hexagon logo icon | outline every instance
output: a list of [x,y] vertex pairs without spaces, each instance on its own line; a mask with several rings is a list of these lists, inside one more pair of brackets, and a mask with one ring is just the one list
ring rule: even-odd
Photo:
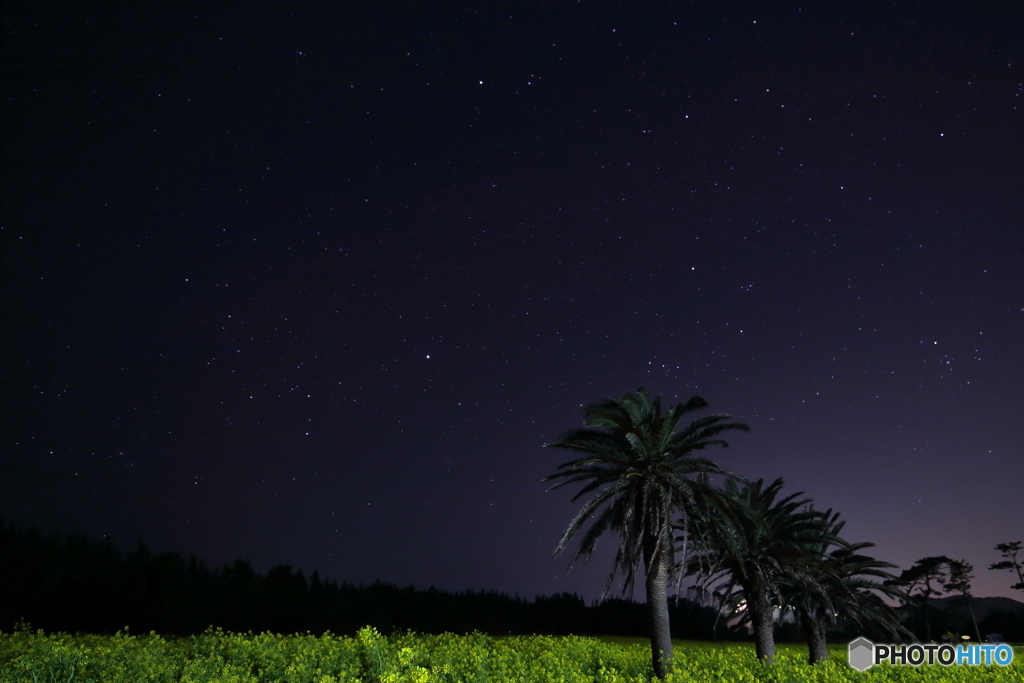
[[849,643],[848,648],[848,659],[850,666],[859,671],[864,671],[873,665],[874,644],[870,641],[863,637],[860,637]]

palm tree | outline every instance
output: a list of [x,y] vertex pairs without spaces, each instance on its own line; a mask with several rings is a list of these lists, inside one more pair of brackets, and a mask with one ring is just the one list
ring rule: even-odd
[[[822,517],[828,536],[806,545],[808,560],[805,568],[809,581],[794,577],[780,586],[780,594],[785,606],[796,614],[807,639],[810,665],[828,659],[826,631],[829,624],[834,624],[837,618],[843,618],[862,628],[872,624],[894,635],[911,635],[900,625],[897,613],[882,600],[878,593],[897,598],[900,594],[898,590],[874,581],[875,577],[886,581],[894,577],[885,570],[896,566],[863,554],[862,550],[873,547],[872,543],[849,544],[838,537],[845,523],[839,520],[839,514],[826,511]],[[829,552],[833,537],[839,545]]]
[[662,414],[660,398],[652,398],[642,387],[618,400],[609,399],[587,406],[584,417],[585,428],[573,430],[546,446],[571,450],[583,455],[562,465],[544,481],[561,479],[553,488],[581,482],[585,485],[571,500],[593,493],[565,530],[554,552],[558,556],[587,522],[591,522],[570,562],[570,567],[580,558],[590,560],[600,537],[610,531],[618,536],[618,548],[608,580],[608,589],[619,574],[624,575],[623,594],[632,593],[640,562],[644,564],[646,596],[651,620],[652,661],[655,674],[663,679],[670,669],[673,657],[667,601],[668,578],[675,567],[671,530],[673,516],[700,510],[713,490],[703,475],[716,474],[735,477],[712,461],[694,454],[711,446],[728,446],[725,441],[714,437],[729,429],[749,430],[745,424],[727,422],[729,415],[715,413],[698,419],[676,432],[682,416],[708,407],[706,400],[695,396]]
[[722,493],[727,505],[721,505],[711,514],[692,516],[679,526],[695,541],[695,551],[687,566],[687,573],[699,576],[702,584],[724,584],[723,596],[735,596],[741,589],[746,615],[753,629],[757,657],[769,663],[774,661],[775,649],[773,632],[775,603],[779,601],[778,588],[782,582],[801,582],[817,590],[818,580],[815,575],[817,557],[807,549],[817,543],[835,543],[839,540],[830,535],[822,513],[808,507],[809,499],[797,500],[803,493],[795,493],[776,502],[777,496],[784,483],[780,477],[765,489],[763,479],[740,488],[732,481],[726,481]]

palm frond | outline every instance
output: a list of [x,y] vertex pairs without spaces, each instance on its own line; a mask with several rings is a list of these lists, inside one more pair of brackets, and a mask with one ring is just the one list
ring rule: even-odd
[[723,422],[729,415],[704,416],[676,433],[681,417],[688,413],[708,407],[705,400],[697,396],[662,413],[660,398],[654,398],[642,387],[617,399],[608,399],[591,404],[584,411],[584,428],[570,431],[545,446],[573,451],[583,456],[561,464],[554,473],[543,480],[555,482],[550,490],[573,484],[581,487],[571,500],[587,499],[560,538],[554,554],[561,554],[585,526],[589,525],[569,563],[591,559],[599,538],[610,532],[619,537],[610,577],[623,576],[623,591],[631,591],[642,562],[647,567],[655,553],[665,557],[673,572],[675,549],[671,541],[672,517],[678,513],[694,514],[713,497],[708,475],[719,475],[731,480],[740,478],[708,459],[689,455],[710,445],[728,445],[722,440],[708,438],[730,429],[747,429],[746,425]]

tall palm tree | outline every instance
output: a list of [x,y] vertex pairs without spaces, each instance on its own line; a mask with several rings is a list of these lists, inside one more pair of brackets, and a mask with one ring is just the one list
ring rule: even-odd
[[687,573],[698,576],[703,585],[725,585],[720,594],[733,597],[741,589],[746,615],[753,629],[757,657],[766,662],[774,662],[775,648],[773,629],[775,604],[779,601],[778,588],[781,583],[798,581],[817,589],[814,564],[818,558],[807,548],[815,543],[839,541],[829,534],[822,513],[809,508],[810,499],[797,500],[803,493],[796,493],[775,501],[784,483],[781,477],[765,488],[763,479],[740,488],[731,480],[726,480],[722,493],[726,505],[719,504],[712,514],[691,517],[679,525],[695,543],[695,551],[687,566]]
[[[900,597],[900,592],[893,587],[878,583],[874,579],[890,580],[894,577],[885,570],[896,566],[860,553],[875,544],[870,543],[849,544],[838,537],[846,521],[839,521],[839,514],[826,511],[822,517],[828,535],[806,544],[808,556],[804,577],[795,576],[780,585],[779,592],[785,607],[795,613],[807,638],[810,665],[828,659],[826,631],[829,624],[834,624],[837,618],[842,618],[860,627],[875,626],[895,635],[911,636],[910,632],[903,628],[895,611],[880,598],[879,593],[895,598]],[[830,551],[834,542],[839,545]]]
[[655,674],[663,679],[671,668],[673,658],[666,589],[675,564],[671,530],[674,516],[700,510],[713,491],[706,478],[709,473],[735,477],[714,462],[694,454],[711,446],[728,446],[718,435],[729,430],[749,430],[746,424],[728,422],[729,414],[714,414],[701,417],[677,431],[682,416],[708,407],[706,400],[695,396],[663,413],[660,398],[653,398],[641,387],[636,392],[624,394],[619,400],[608,399],[588,406],[584,416],[584,428],[571,431],[545,446],[571,450],[583,455],[560,465],[557,472],[544,480],[561,480],[552,489],[575,483],[585,484],[572,501],[593,493],[567,527],[554,552],[558,556],[587,522],[591,522],[571,560],[570,567],[580,558],[589,561],[601,536],[610,531],[618,536],[618,548],[608,580],[608,589],[619,574],[624,575],[623,594],[632,593],[641,561],[644,565],[646,594],[651,621],[652,662]]

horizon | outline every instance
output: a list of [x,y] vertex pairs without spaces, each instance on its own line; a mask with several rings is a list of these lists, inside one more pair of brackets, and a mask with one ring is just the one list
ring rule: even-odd
[[[324,575],[317,567],[307,568],[285,561],[261,569],[253,564],[250,558],[240,556],[226,562],[214,564],[199,556],[168,549],[156,549],[140,538],[131,548],[116,539],[104,536],[98,538],[75,532],[54,531],[46,534],[35,527],[19,529],[11,524],[8,528],[25,533],[35,531],[45,538],[59,538],[64,541],[70,536],[81,536],[95,542],[110,542],[124,558],[144,547],[151,555],[172,554],[186,561],[197,560],[200,565],[213,572],[218,572],[229,569],[237,562],[243,562],[249,565],[258,576],[265,577],[274,567],[287,566],[295,573],[300,574],[308,581],[315,573],[321,581],[361,588],[376,584],[382,584],[399,589],[430,590],[454,594],[475,593],[490,593],[527,601],[564,595],[579,597],[589,607],[608,600],[623,600],[640,604],[646,603],[643,598],[637,599],[636,595],[624,595],[620,591],[610,590],[607,595],[589,599],[584,595],[571,591],[564,591],[530,596],[485,588],[450,588],[412,583],[402,584],[375,579],[367,581],[354,582],[344,578]],[[1004,595],[978,595],[972,592],[971,600],[992,599],[1009,599],[1024,606],[1024,596]],[[954,591],[948,591],[928,599],[932,601],[962,600],[961,594]],[[688,595],[692,586],[687,586],[677,597],[701,604]],[[673,592],[669,599],[675,599],[677,593]],[[890,570],[897,575],[900,568]],[[5,521],[0,517],[0,529]],[[886,601],[894,605],[889,598],[885,597]]]

